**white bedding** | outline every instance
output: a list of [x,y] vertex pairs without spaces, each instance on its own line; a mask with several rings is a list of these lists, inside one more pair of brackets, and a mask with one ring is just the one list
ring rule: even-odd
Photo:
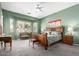
[[54,34],[48,35],[47,34],[48,44],[49,45],[55,42],[60,40],[61,38],[61,34],[56,32],[52,33]]

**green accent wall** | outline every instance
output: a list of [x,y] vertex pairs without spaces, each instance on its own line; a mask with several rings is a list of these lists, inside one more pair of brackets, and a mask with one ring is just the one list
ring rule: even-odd
[[76,5],[71,7],[58,12],[45,17],[41,19],[41,31],[43,31],[46,27],[49,21],[57,19],[62,19],[61,24],[62,22],[62,24],[65,28],[65,35],[67,32],[67,27],[70,25],[72,25],[75,29],[73,33],[74,40],[73,41],[74,44],[79,44],[79,4]]
[[38,32],[40,35],[41,31],[41,19],[39,19],[38,24]]
[[0,8],[0,17],[2,14],[2,12]]
[[[18,20],[31,22],[32,27],[33,26],[33,22],[37,22],[38,24],[38,21],[35,21],[39,19],[29,16],[20,14],[9,11],[5,10],[2,10],[3,16],[3,33],[5,33],[7,35],[12,35],[13,39],[17,39],[18,35],[19,35],[16,31],[16,23]],[[14,27],[13,31],[14,29],[14,32],[10,32],[10,18],[13,18],[14,20],[14,24],[13,22]],[[38,25],[39,27],[39,24]]]
[[1,14],[1,2],[0,4],[0,16]]
[[10,34],[9,30],[10,32],[10,16],[6,14],[3,13],[3,34],[4,32],[7,36],[8,35]]

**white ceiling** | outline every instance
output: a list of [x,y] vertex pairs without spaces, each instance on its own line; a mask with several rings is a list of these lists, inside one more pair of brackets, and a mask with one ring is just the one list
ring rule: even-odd
[[[2,9],[3,9],[14,12],[22,14],[27,15],[38,18],[41,18],[54,13],[62,10],[70,7],[79,3],[75,2],[2,2],[1,5]],[[42,8],[42,12],[40,12],[36,10],[36,6],[37,4],[41,4],[40,5]]]

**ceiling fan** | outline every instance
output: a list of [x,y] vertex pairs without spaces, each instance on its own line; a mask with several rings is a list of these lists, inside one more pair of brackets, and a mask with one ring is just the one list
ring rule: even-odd
[[42,8],[41,4],[37,4],[36,6],[36,10],[40,11],[38,12],[43,12],[43,6]]

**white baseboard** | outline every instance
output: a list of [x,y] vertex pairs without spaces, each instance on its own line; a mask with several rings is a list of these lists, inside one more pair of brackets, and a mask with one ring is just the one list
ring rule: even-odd
[[79,46],[79,44],[72,44],[75,46]]

